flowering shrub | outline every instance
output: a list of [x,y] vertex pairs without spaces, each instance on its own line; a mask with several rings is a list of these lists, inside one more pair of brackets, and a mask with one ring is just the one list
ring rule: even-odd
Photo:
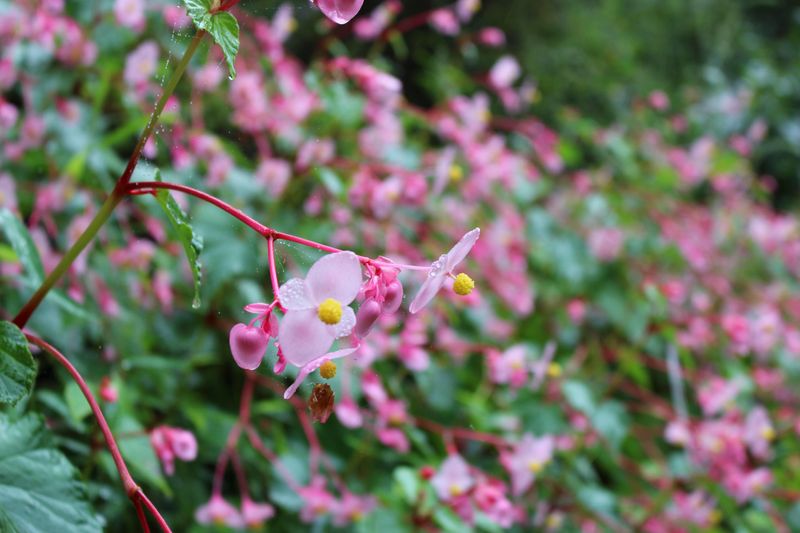
[[[800,263],[798,220],[768,204],[772,179],[755,173],[748,158],[764,139],[770,124],[750,118],[747,91],[672,99],[662,90],[637,96],[615,124],[601,125],[568,108],[550,125],[537,117],[538,88],[506,46],[503,29],[482,25],[477,0],[461,0],[417,12],[398,1],[317,0],[313,5],[285,3],[262,10],[230,0],[75,2],[30,0],[0,7],[0,277],[0,530],[18,531],[147,530],[156,523],[162,531],[241,529],[377,531],[609,531],[784,530],[800,527],[796,468],[800,431],[794,383],[800,371],[800,300],[794,291]],[[430,35],[464,58],[429,76],[439,82],[409,90],[401,65],[407,41]],[[311,34],[314,54],[302,57],[292,40]]]

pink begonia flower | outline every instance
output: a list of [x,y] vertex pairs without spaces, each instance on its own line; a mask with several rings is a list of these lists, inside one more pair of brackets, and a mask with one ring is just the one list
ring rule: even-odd
[[770,444],[775,437],[775,431],[769,419],[766,409],[760,406],[752,409],[746,418],[745,422],[743,440],[754,456],[763,459],[769,458]]
[[344,427],[355,428],[363,426],[363,417],[358,406],[353,399],[348,396],[339,401],[335,405],[334,410],[337,417]]
[[538,473],[551,461],[555,446],[555,442],[552,436],[545,436],[541,438],[536,438],[530,434],[525,434],[512,453],[501,454],[501,462],[511,475],[513,495],[521,495],[531,487]]
[[140,45],[132,52],[127,56],[123,77],[126,84],[134,88],[138,88],[146,84],[154,74],[158,63],[159,51],[158,45],[153,41],[146,41]]
[[478,35],[478,42],[487,46],[498,47],[504,45],[506,42],[506,37],[504,32],[500,29],[496,27],[488,27],[481,30]]
[[436,9],[429,17],[429,22],[434,29],[445,35],[453,36],[458,34],[460,30],[460,25],[455,13],[452,9],[445,8]]
[[145,9],[144,0],[115,0],[114,11],[116,20],[119,24],[139,32],[144,28],[145,22]]
[[479,482],[474,489],[473,496],[476,506],[494,522],[504,528],[510,528],[516,520],[518,513],[514,506],[506,496],[506,488],[503,483],[497,480],[489,479],[484,479]]
[[621,229],[610,227],[595,228],[590,230],[588,238],[588,245],[593,255],[601,262],[608,262],[612,261],[618,257],[622,249],[624,242],[624,234]]
[[179,30],[188,27],[191,22],[191,18],[186,14],[186,10],[181,6],[177,5],[164,6],[162,13],[165,21],[168,26],[174,30]]
[[219,494],[214,494],[206,504],[198,508],[195,512],[195,519],[199,524],[210,525],[226,526],[234,528],[240,528],[246,525],[239,511],[232,505],[225,501]]
[[345,24],[355,17],[363,6],[364,0],[311,0],[327,18],[338,24]]
[[241,517],[244,524],[247,528],[256,529],[260,528],[265,522],[273,517],[275,513],[275,509],[272,505],[265,503],[258,503],[253,501],[247,497],[243,497],[241,508]]
[[292,172],[291,164],[286,161],[279,159],[265,159],[259,163],[254,176],[255,180],[260,184],[265,187],[269,195],[274,199],[280,197],[289,182]]
[[[245,311],[258,315],[248,324],[241,323],[234,325],[229,334],[229,343],[232,355],[237,365],[246,370],[254,370],[261,364],[267,348],[270,337],[276,337],[279,327],[276,316],[272,312],[272,306],[264,303],[253,303],[244,307]],[[260,321],[260,326],[253,325]]]
[[336,503],[335,497],[326,489],[325,479],[320,476],[315,476],[307,486],[299,488],[297,492],[304,502],[304,505],[300,513],[300,517],[303,522],[308,523],[315,521],[317,518],[331,511],[334,507]]
[[665,440],[673,445],[682,446],[686,446],[689,444],[691,437],[691,432],[687,422],[680,420],[673,420],[666,425],[664,436]]
[[741,504],[753,498],[761,493],[768,486],[772,483],[773,475],[771,471],[767,468],[762,467],[748,472],[735,469],[730,470],[727,475],[723,480],[723,486],[734,498],[740,504]]
[[708,382],[700,387],[698,394],[698,400],[705,416],[711,416],[731,406],[735,400],[739,390],[739,383],[733,380],[729,381],[716,376],[711,378]]
[[349,305],[358,295],[362,281],[362,273],[359,258],[351,252],[339,252],[324,256],[312,265],[305,279],[295,278],[284,283],[279,290],[279,300],[287,311],[280,324],[278,336],[279,345],[286,361],[300,368],[296,382],[285,391],[285,399],[291,397],[307,375],[329,360],[345,356],[355,351],[358,347],[345,348],[332,353],[326,353],[335,340],[350,335],[356,323],[355,313]]
[[456,12],[460,20],[467,23],[472,17],[481,7],[481,0],[458,0],[455,7]]
[[523,344],[518,344],[510,347],[501,353],[495,350],[489,351],[488,358],[489,375],[492,382],[498,384],[508,384],[515,388],[521,388],[527,381],[530,366],[528,360],[528,350]]
[[166,426],[159,426],[150,431],[150,440],[156,454],[161,461],[166,475],[172,475],[174,472],[174,462],[175,458],[188,462],[194,460],[197,455],[198,447],[196,439],[193,433],[184,429]]
[[718,520],[719,514],[715,507],[715,500],[707,494],[701,491],[696,491],[691,493],[677,492],[674,496],[673,503],[667,511],[666,516],[679,523],[695,525],[704,528],[709,528],[715,525]]
[[521,69],[519,64],[515,58],[509,55],[505,55],[496,62],[489,73],[489,81],[494,88],[499,89],[509,88],[519,77],[521,73]]
[[431,483],[440,499],[445,501],[466,494],[473,485],[475,481],[470,471],[470,467],[460,455],[456,454],[452,454],[443,462],[440,468],[437,472],[431,479]]
[[448,252],[440,256],[438,260],[433,263],[428,271],[428,275],[411,304],[409,309],[412,314],[416,313],[429,303],[442,287],[449,275],[451,275],[456,266],[467,256],[477,241],[480,235],[480,228],[475,228],[464,235],[454,247]]
[[361,520],[375,508],[377,504],[376,498],[372,496],[360,496],[346,491],[333,510],[333,521],[334,525],[341,527]]

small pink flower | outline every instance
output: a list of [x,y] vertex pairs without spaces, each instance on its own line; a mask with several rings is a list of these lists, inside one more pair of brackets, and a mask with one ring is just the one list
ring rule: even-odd
[[138,32],[144,28],[145,22],[145,9],[144,0],[115,0],[114,11],[116,20],[120,25],[125,26]]
[[362,7],[365,0],[312,0],[327,18],[338,24],[345,24],[355,17]]
[[710,379],[707,383],[701,386],[698,395],[698,400],[703,411],[706,416],[710,416],[729,408],[734,402],[739,391],[739,383],[733,380],[729,381],[715,376]]
[[480,235],[480,228],[475,228],[464,235],[454,247],[446,254],[441,255],[438,260],[433,263],[428,271],[428,275],[425,281],[420,288],[410,306],[410,312],[414,314],[428,304],[441,288],[449,275],[451,275],[456,266],[467,256],[477,241]]
[[279,290],[279,301],[288,310],[280,324],[278,338],[282,353],[287,361],[301,369],[296,381],[285,393],[285,399],[291,397],[307,375],[329,360],[348,355],[355,351],[357,347],[343,349],[330,353],[326,353],[335,340],[350,335],[356,323],[355,313],[349,305],[356,297],[361,287],[362,275],[360,262],[357,256],[351,252],[339,252],[321,257],[310,269],[305,279],[295,278],[284,283]]
[[244,497],[241,506],[241,517],[244,524],[247,528],[256,529],[260,528],[263,524],[274,516],[275,510],[273,506],[266,503],[259,503],[252,501],[249,497]]
[[518,79],[521,73],[521,69],[519,64],[515,58],[509,55],[505,55],[498,60],[489,72],[489,80],[492,86],[497,89],[502,89],[511,87],[514,82]]
[[513,493],[518,496],[528,490],[532,485],[536,477],[551,460],[554,450],[555,442],[552,436],[545,436],[541,438],[536,438],[530,434],[525,434],[512,453],[501,456],[501,461],[511,475]]
[[442,8],[436,10],[430,15],[429,22],[434,29],[445,35],[453,36],[458,34],[460,30],[460,25],[455,13],[452,9]]
[[114,386],[110,379],[107,376],[102,378],[100,385],[100,397],[105,401],[111,403],[115,403],[118,399],[119,394],[117,390]]
[[198,449],[197,442],[192,432],[179,428],[164,426],[159,426],[150,431],[150,440],[156,454],[161,461],[166,474],[171,476],[174,472],[174,461],[176,457],[181,460],[187,462],[196,459]]
[[443,462],[440,468],[432,478],[431,483],[440,499],[446,501],[465,494],[474,484],[474,479],[470,471],[470,467],[459,454],[452,454]]
[[[248,304],[244,309],[251,313],[256,313],[257,317],[248,324],[239,323],[232,327],[229,336],[229,342],[232,355],[237,365],[246,370],[254,370],[261,364],[269,342],[269,337],[276,337],[279,327],[277,319],[272,312],[272,307],[263,303]],[[262,322],[260,326],[253,326],[258,321]]]
[[334,508],[336,501],[334,497],[326,488],[325,479],[319,476],[315,476],[308,485],[299,489],[297,494],[304,500],[304,505],[301,510],[300,517],[303,522],[308,523],[329,512]]
[[158,63],[159,51],[158,45],[153,41],[146,41],[139,46],[127,56],[123,77],[127,85],[135,88],[139,88],[143,86],[148,82],[155,72]]
[[211,525],[226,526],[236,528],[243,527],[245,524],[241,515],[237,509],[226,501],[220,495],[214,494],[206,504],[198,508],[195,512],[195,518],[198,523],[206,525]]
[[363,423],[363,418],[359,408],[353,399],[349,397],[347,397],[336,403],[334,410],[339,420],[345,427],[352,428],[362,427]]
[[359,496],[346,491],[334,509],[334,514],[333,521],[334,525],[341,527],[361,520],[373,510],[377,503],[375,497],[371,496]]
[[746,418],[745,422],[743,439],[755,457],[764,459],[768,458],[770,454],[770,445],[775,436],[775,431],[769,419],[766,409],[760,406],[753,408]]

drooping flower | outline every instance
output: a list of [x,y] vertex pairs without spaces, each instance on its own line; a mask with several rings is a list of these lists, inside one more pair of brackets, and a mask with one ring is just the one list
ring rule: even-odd
[[161,461],[166,474],[171,476],[174,472],[174,464],[175,458],[185,461],[191,461],[195,459],[197,455],[198,447],[196,439],[192,432],[176,427],[160,426],[153,429],[150,433],[151,444],[156,454]]
[[327,490],[324,477],[319,476],[315,476],[306,487],[301,487],[298,491],[298,495],[303,499],[304,505],[300,513],[300,519],[304,522],[308,523],[312,522],[322,515],[326,514],[332,510],[336,503],[335,497]]
[[[279,326],[277,319],[272,312],[272,306],[262,303],[247,304],[244,309],[249,312],[258,314],[249,324],[239,323],[232,328],[229,335],[229,342],[232,355],[237,365],[246,370],[254,370],[261,364],[269,342],[269,338],[277,336]],[[260,326],[253,326],[258,321],[262,322]]]
[[335,340],[350,335],[356,323],[355,313],[349,305],[356,297],[363,282],[359,258],[351,252],[339,252],[324,256],[311,267],[305,279],[295,278],[284,283],[279,290],[279,300],[287,311],[280,324],[278,338],[282,354],[288,362],[300,368],[300,372],[295,383],[284,393],[287,399],[292,396],[307,375],[333,359],[346,356],[355,351],[357,347],[344,348],[334,352],[327,353]]
[[365,0],[311,0],[327,18],[338,24],[345,24],[355,17],[362,7]]
[[242,516],[236,508],[225,500],[218,494],[214,494],[206,504],[198,508],[195,512],[195,518],[198,523],[206,525],[212,524],[217,525],[224,525],[235,528],[242,527],[245,525]]
[[241,517],[245,526],[251,529],[257,529],[262,526],[265,522],[273,517],[275,513],[274,507],[267,503],[260,503],[252,501],[250,498],[244,496],[241,507]]
[[465,494],[474,484],[474,479],[470,471],[469,466],[463,458],[457,454],[452,454],[443,462],[440,468],[435,475],[431,478],[431,482],[438,495],[441,500],[448,500]]
[[333,523],[337,526],[344,526],[351,523],[358,522],[373,510],[377,504],[375,497],[371,496],[361,496],[345,491],[341,499],[334,509]]
[[[410,313],[415,313],[428,304],[441,288],[449,275],[451,275],[456,266],[467,256],[479,238],[480,228],[475,228],[464,235],[450,251],[440,256],[438,260],[433,263],[428,271],[428,277],[422,285],[410,306]],[[465,274],[459,274],[455,279],[453,287],[456,293],[462,295],[469,294],[474,287],[474,282]]]
[[512,453],[501,456],[501,461],[511,475],[513,493],[519,496],[531,487],[536,477],[552,458],[555,445],[554,439],[550,436],[537,438],[530,434],[525,434]]

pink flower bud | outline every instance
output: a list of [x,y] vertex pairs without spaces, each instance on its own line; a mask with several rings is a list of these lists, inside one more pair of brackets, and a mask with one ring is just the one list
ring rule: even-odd
[[362,304],[356,316],[356,324],[354,331],[357,336],[362,338],[367,335],[382,311],[382,306],[374,300],[370,299]]
[[312,0],[327,18],[338,24],[344,24],[350,21],[360,10],[365,0]]
[[236,325],[231,329],[229,339],[231,352],[236,363],[242,368],[248,370],[253,370],[259,366],[264,356],[267,346],[269,338],[267,334],[259,327],[252,327],[241,323]]
[[383,311],[387,313],[395,313],[402,303],[404,293],[402,284],[396,280],[389,284],[386,289]]

